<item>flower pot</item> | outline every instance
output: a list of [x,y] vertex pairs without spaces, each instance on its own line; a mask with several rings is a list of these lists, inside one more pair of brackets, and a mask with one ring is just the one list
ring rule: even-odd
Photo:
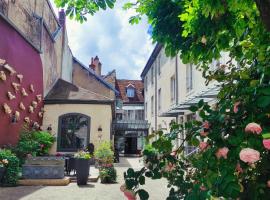
[[106,184],[107,183],[111,183],[111,182],[109,177],[103,177],[105,178],[101,178],[101,183]]
[[5,171],[5,167],[0,167],[0,184],[2,181],[2,179],[4,175]]
[[125,193],[124,194],[128,200],[136,200],[136,196],[135,195],[132,191],[127,190],[123,192]]
[[89,163],[89,159],[76,159],[75,164],[76,168],[77,184],[78,185],[86,185],[88,180],[89,172],[89,167],[90,169]]

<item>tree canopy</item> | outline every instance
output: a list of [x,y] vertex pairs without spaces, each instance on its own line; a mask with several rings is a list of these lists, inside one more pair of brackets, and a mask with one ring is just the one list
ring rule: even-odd
[[[184,63],[194,63],[202,72],[208,83],[215,79],[220,85],[220,91],[218,95],[216,104],[211,106],[201,100],[197,105],[191,107],[190,110],[200,116],[200,121],[195,120],[181,124],[173,124],[169,132],[159,131],[153,134],[160,138],[146,147],[143,152],[145,167],[137,171],[130,169],[125,173],[126,189],[134,191],[142,199],[149,199],[149,194],[139,187],[145,184],[145,176],[154,179],[167,178],[170,191],[167,200],[186,199],[216,199],[222,197],[229,199],[269,199],[270,187],[270,100],[270,4],[270,0],[138,0],[125,5],[123,9],[135,9],[137,14],[130,19],[130,23],[139,23],[142,16],[146,16],[153,30],[152,35],[153,41],[163,45],[168,55],[174,56],[179,53]],[[86,13],[94,14],[99,8],[106,9],[108,1],[102,0],[55,0],[58,6],[67,6],[67,14],[83,22]],[[214,70],[209,67],[213,60],[218,60],[223,52],[227,52],[232,60]],[[185,142],[199,148],[198,153],[188,157],[183,156]],[[176,139],[178,135],[184,133],[185,137],[183,143],[172,153],[173,148],[172,141]],[[114,1],[111,0],[108,6],[112,8]]]

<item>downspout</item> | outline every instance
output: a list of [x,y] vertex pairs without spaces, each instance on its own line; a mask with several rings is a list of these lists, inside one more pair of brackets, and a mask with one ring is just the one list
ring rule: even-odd
[[[176,105],[178,105],[179,101],[179,88],[178,81],[179,83],[178,78],[179,78],[178,75],[178,55],[176,55],[175,64],[175,69],[176,77],[175,75],[176,79],[175,78],[176,82]],[[176,116],[176,123],[178,119],[178,116]]]
[[154,64],[154,68],[155,82],[155,131],[157,131],[157,117],[158,115],[157,104],[158,106],[157,101],[158,101],[157,98],[157,91],[158,93],[157,88],[157,75],[156,64]]

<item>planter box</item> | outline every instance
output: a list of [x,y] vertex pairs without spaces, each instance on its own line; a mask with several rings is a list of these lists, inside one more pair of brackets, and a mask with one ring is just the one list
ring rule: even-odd
[[86,185],[88,180],[89,172],[90,165],[89,164],[89,159],[76,159],[75,164],[76,168],[77,184],[80,185]]
[[25,163],[22,167],[22,177],[25,179],[63,179],[64,177],[64,166],[65,162],[64,158],[58,157],[34,157],[36,158],[31,158],[26,160],[26,165]]
[[2,181],[2,179],[4,175],[5,171],[5,167],[0,167],[0,184]]

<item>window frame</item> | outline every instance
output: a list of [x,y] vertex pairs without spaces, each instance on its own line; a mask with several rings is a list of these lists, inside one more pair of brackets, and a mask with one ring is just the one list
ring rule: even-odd
[[63,121],[61,120],[64,119],[66,117],[73,116],[75,115],[85,117],[87,121],[87,134],[86,138],[87,144],[86,144],[87,146],[90,142],[90,132],[91,122],[91,118],[88,116],[84,114],[80,113],[65,113],[67,114],[60,115],[58,118],[58,125],[57,142],[57,152],[76,152],[79,150],[74,148],[66,149],[61,147],[61,135],[62,129],[61,131]]

